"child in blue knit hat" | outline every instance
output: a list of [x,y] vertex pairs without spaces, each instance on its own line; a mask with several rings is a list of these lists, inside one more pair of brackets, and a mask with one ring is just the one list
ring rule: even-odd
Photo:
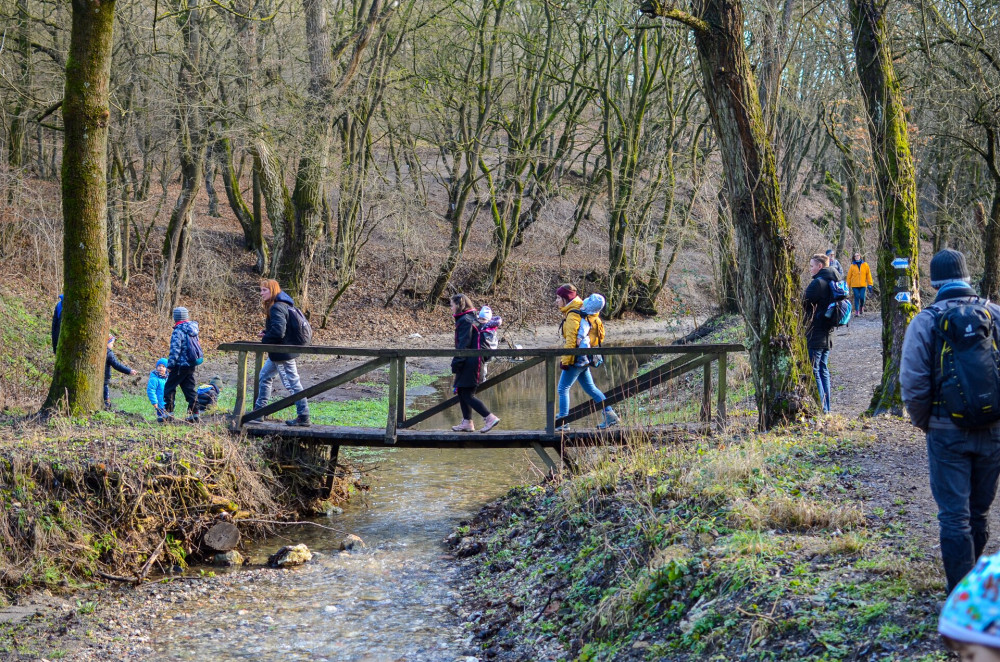
[[147,383],[147,396],[156,414],[157,422],[163,423],[168,415],[165,408],[164,393],[164,389],[167,377],[167,368],[168,360],[165,358],[160,358],[157,362],[155,368],[150,374]]
[[960,654],[960,660],[974,662],[1000,662],[1000,554],[981,557],[971,572],[962,579],[949,596],[943,608],[939,621],[939,631],[949,649]]

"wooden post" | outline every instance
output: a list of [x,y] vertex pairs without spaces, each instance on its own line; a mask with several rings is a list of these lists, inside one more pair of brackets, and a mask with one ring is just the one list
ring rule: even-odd
[[549,356],[545,360],[546,378],[546,392],[545,429],[547,435],[555,435],[556,395],[556,378],[557,362],[561,357]]
[[711,369],[712,365],[712,361],[708,361],[704,366],[703,371],[703,390],[700,417],[701,421],[706,422],[711,420],[711,399],[712,373]]
[[551,476],[557,476],[559,473],[559,468],[549,455],[547,449],[537,442],[530,442],[531,446],[549,470]]
[[247,352],[242,351],[238,353],[236,392],[236,399],[234,408],[232,425],[234,429],[239,430],[242,422],[242,417],[245,412],[247,360]]
[[718,388],[716,414],[717,422],[720,427],[725,425],[727,414],[727,407],[726,403],[727,395],[727,353],[724,352],[719,355],[718,364]]
[[389,367],[388,408],[387,424],[385,434],[384,443],[390,445],[395,444],[398,419],[398,413],[399,367],[402,362],[399,357],[394,357],[390,360]]
[[397,426],[401,426],[406,418],[406,408],[405,404],[406,396],[406,357],[403,356],[398,359],[398,379],[396,393],[396,422]]
[[260,379],[259,379],[264,360],[264,354],[261,352],[255,352],[253,383],[253,404],[252,408],[256,408],[256,404],[259,398],[260,386]]

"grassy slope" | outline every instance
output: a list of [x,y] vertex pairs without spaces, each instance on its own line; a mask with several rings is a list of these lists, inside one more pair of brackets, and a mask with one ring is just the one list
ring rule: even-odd
[[594,660],[735,659],[853,659],[871,656],[913,660],[943,659],[934,632],[943,586],[933,555],[914,540],[900,546],[904,531],[882,512],[868,525],[861,467],[852,465],[852,453],[875,442],[855,424],[838,429],[835,419],[820,429],[804,426],[771,434],[689,440],[678,448],[653,448],[639,442],[628,450],[591,457],[583,473],[558,486],[519,489],[487,509],[462,534],[486,539],[486,553],[474,561],[475,578],[466,593],[485,614],[476,634],[496,659],[525,659],[544,651],[555,651],[558,659]]

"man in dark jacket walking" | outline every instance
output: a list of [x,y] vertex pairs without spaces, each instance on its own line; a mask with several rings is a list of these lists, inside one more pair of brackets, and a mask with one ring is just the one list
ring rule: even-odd
[[189,422],[198,422],[197,393],[195,376],[196,364],[192,362],[189,349],[190,345],[189,336],[199,336],[199,328],[197,322],[190,320],[188,308],[178,307],[173,310],[174,327],[171,335],[168,362],[169,373],[164,389],[164,399],[167,413],[173,414],[174,410],[176,388],[180,387],[188,404]]
[[[930,266],[931,286],[938,290],[935,302],[916,315],[907,328],[903,344],[899,379],[902,396],[912,423],[926,433],[931,489],[939,510],[940,544],[949,593],[973,567],[985,549],[989,536],[987,515],[996,494],[1000,468],[1000,422],[981,428],[962,428],[955,425],[939,396],[940,385],[937,354],[940,350],[936,327],[938,317],[952,307],[973,303],[984,304],[993,320],[1000,320],[1000,307],[979,298],[969,284],[970,276],[964,255],[957,251],[946,249],[934,255]],[[996,370],[995,366],[982,366],[982,370]]]
[[817,384],[824,413],[829,413],[831,409],[831,387],[828,360],[830,351],[832,347],[833,319],[826,315],[828,305],[832,300],[830,282],[841,280],[835,270],[829,266],[828,255],[814,254],[810,261],[810,272],[813,278],[805,290],[804,303],[807,317],[806,324],[807,346]]

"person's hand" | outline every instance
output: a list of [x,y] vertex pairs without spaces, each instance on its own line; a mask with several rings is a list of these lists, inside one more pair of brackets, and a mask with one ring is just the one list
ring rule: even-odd
[[263,338],[265,334],[265,331],[261,331],[258,333],[258,337]]
[[132,369],[130,373],[130,376],[134,376],[138,374],[138,372],[134,369]]

